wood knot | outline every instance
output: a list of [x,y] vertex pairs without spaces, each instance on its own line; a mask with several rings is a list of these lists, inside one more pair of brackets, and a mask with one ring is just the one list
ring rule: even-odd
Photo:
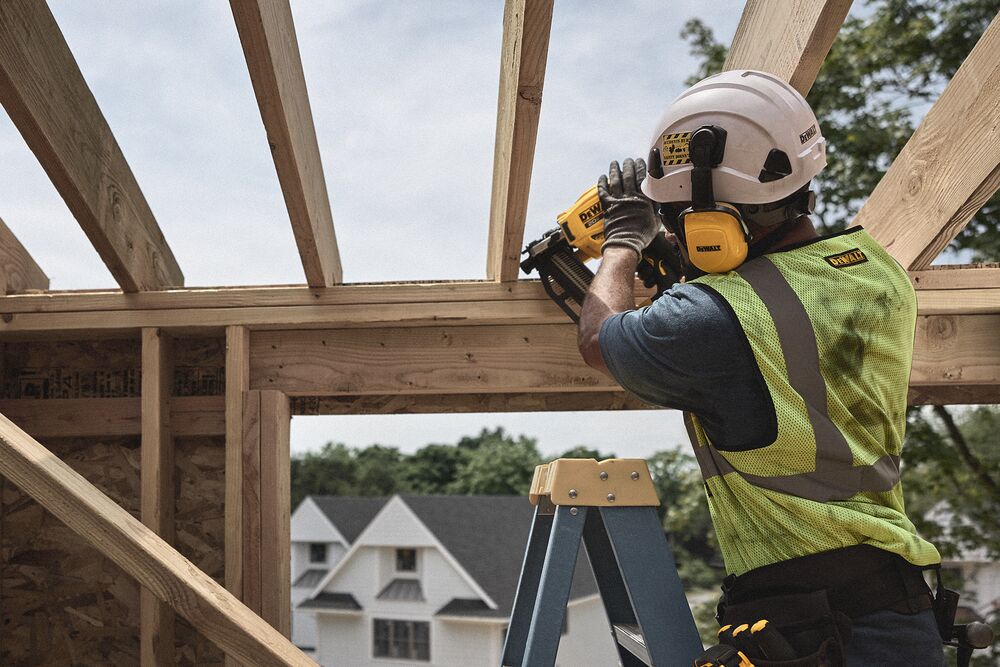
[[542,98],[542,88],[538,86],[523,86],[518,89],[518,96],[522,99],[534,105],[540,105]]
[[956,317],[949,315],[941,315],[937,316],[929,316],[927,324],[927,333],[929,337],[938,340],[946,340],[953,337],[957,334],[957,328]]

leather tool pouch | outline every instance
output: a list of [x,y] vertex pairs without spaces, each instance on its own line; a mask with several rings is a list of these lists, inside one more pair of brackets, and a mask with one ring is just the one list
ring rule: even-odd
[[842,667],[845,663],[845,646],[851,635],[851,621],[846,615],[831,609],[825,590],[808,593],[796,593],[763,598],[740,604],[726,604],[721,623],[738,625],[744,623],[752,624],[761,619],[765,619],[784,636],[799,657],[793,660],[773,661],[757,655],[751,656],[756,667]]

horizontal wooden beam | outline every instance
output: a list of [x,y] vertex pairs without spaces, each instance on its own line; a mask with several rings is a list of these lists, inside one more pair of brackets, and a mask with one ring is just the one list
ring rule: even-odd
[[0,218],[0,296],[28,290],[47,290],[49,286],[49,279],[31,256],[4,222]]
[[430,394],[300,397],[292,400],[292,414],[302,415],[469,413],[617,410],[656,409],[624,391],[615,389],[607,391],[577,392],[480,394]]
[[[221,331],[226,326],[246,326],[253,330],[406,326],[425,327],[514,324],[559,324],[568,321],[564,313],[548,299],[538,281],[500,283],[485,282],[365,285],[345,285],[324,289],[297,287],[192,289],[140,294],[104,292],[29,294],[0,297],[0,338],[8,340],[38,337],[51,338],[57,332],[104,335],[120,332],[135,332],[144,327],[158,327],[175,330],[202,329]],[[994,298],[981,290],[1000,289],[999,272],[993,269],[951,269],[952,279],[936,278],[931,286],[937,289],[942,283],[960,281],[965,291],[950,296],[949,313],[983,312],[983,300]],[[919,290],[925,286],[914,278]]]
[[289,641],[138,520],[4,416],[0,415],[0,473],[104,555],[189,621],[194,628],[231,656],[247,664],[260,665],[316,667],[314,663]]
[[[430,405],[432,395],[463,394],[486,395],[562,394],[566,405],[572,404],[574,394],[598,393],[604,401],[611,394],[623,391],[608,378],[584,365],[576,349],[574,324],[550,325],[400,328],[368,329],[363,337],[346,330],[257,331],[251,338],[251,388],[276,388],[292,396],[341,397],[352,406],[367,395],[376,407],[389,400],[387,394],[409,397],[427,395],[428,399],[414,399],[416,406]],[[943,401],[961,386],[966,395],[994,396],[1000,381],[1000,313],[977,315],[931,315],[918,318],[911,384],[924,402],[936,400],[940,388]],[[491,405],[482,399],[459,411],[474,411],[476,405]],[[336,406],[337,402],[317,403],[316,410]],[[452,404],[441,403],[442,410],[451,412]],[[466,404],[462,399],[453,399],[455,404]]]
[[507,0],[504,8],[502,48],[487,256],[487,276],[489,280],[512,281],[518,278],[524,231],[553,12],[553,0]]
[[[141,436],[141,398],[20,399],[0,399],[0,413],[5,414],[36,439],[78,437]],[[217,436],[225,434],[224,401],[223,396],[194,396],[190,397],[172,397],[169,401],[171,416],[171,429],[175,437]]]
[[290,6],[288,0],[231,0],[231,6],[249,70],[268,141],[308,284],[314,287],[326,287],[342,282],[342,267],[331,212],[329,199]]
[[803,95],[808,93],[850,9],[852,0],[747,0],[723,69],[753,69],[771,73],[787,81]]
[[855,219],[855,224],[862,224],[905,268],[918,269],[927,267],[969,221],[1000,185],[1000,19],[997,15],[883,177]]
[[135,178],[46,3],[39,0],[5,0],[0,3],[0,101],[123,291],[131,292],[183,285],[183,275]]

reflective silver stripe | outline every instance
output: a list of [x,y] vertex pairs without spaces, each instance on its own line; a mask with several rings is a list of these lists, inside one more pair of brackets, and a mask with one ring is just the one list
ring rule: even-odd
[[[820,502],[847,499],[860,492],[883,492],[891,490],[899,480],[899,458],[885,455],[871,465],[854,467],[852,449],[843,434],[830,418],[827,411],[827,387],[820,370],[818,348],[812,324],[800,299],[774,264],[765,256],[746,263],[737,270],[763,302],[775,324],[786,366],[790,385],[803,399],[816,440],[817,454],[815,471],[785,476],[760,476],[740,472],[710,446],[700,447],[695,443],[695,452],[703,472],[715,473],[706,477],[736,472],[753,485]],[[695,435],[692,427],[688,434]]]

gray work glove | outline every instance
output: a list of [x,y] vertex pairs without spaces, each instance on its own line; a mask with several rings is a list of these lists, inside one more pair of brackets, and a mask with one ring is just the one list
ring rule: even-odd
[[628,247],[635,251],[638,260],[642,253],[661,229],[660,220],[655,210],[653,202],[640,192],[639,185],[646,175],[646,166],[642,158],[634,161],[630,158],[625,160],[622,169],[616,160],[612,162],[607,176],[602,175],[598,182],[598,195],[605,214],[605,239],[601,251],[612,246]]

